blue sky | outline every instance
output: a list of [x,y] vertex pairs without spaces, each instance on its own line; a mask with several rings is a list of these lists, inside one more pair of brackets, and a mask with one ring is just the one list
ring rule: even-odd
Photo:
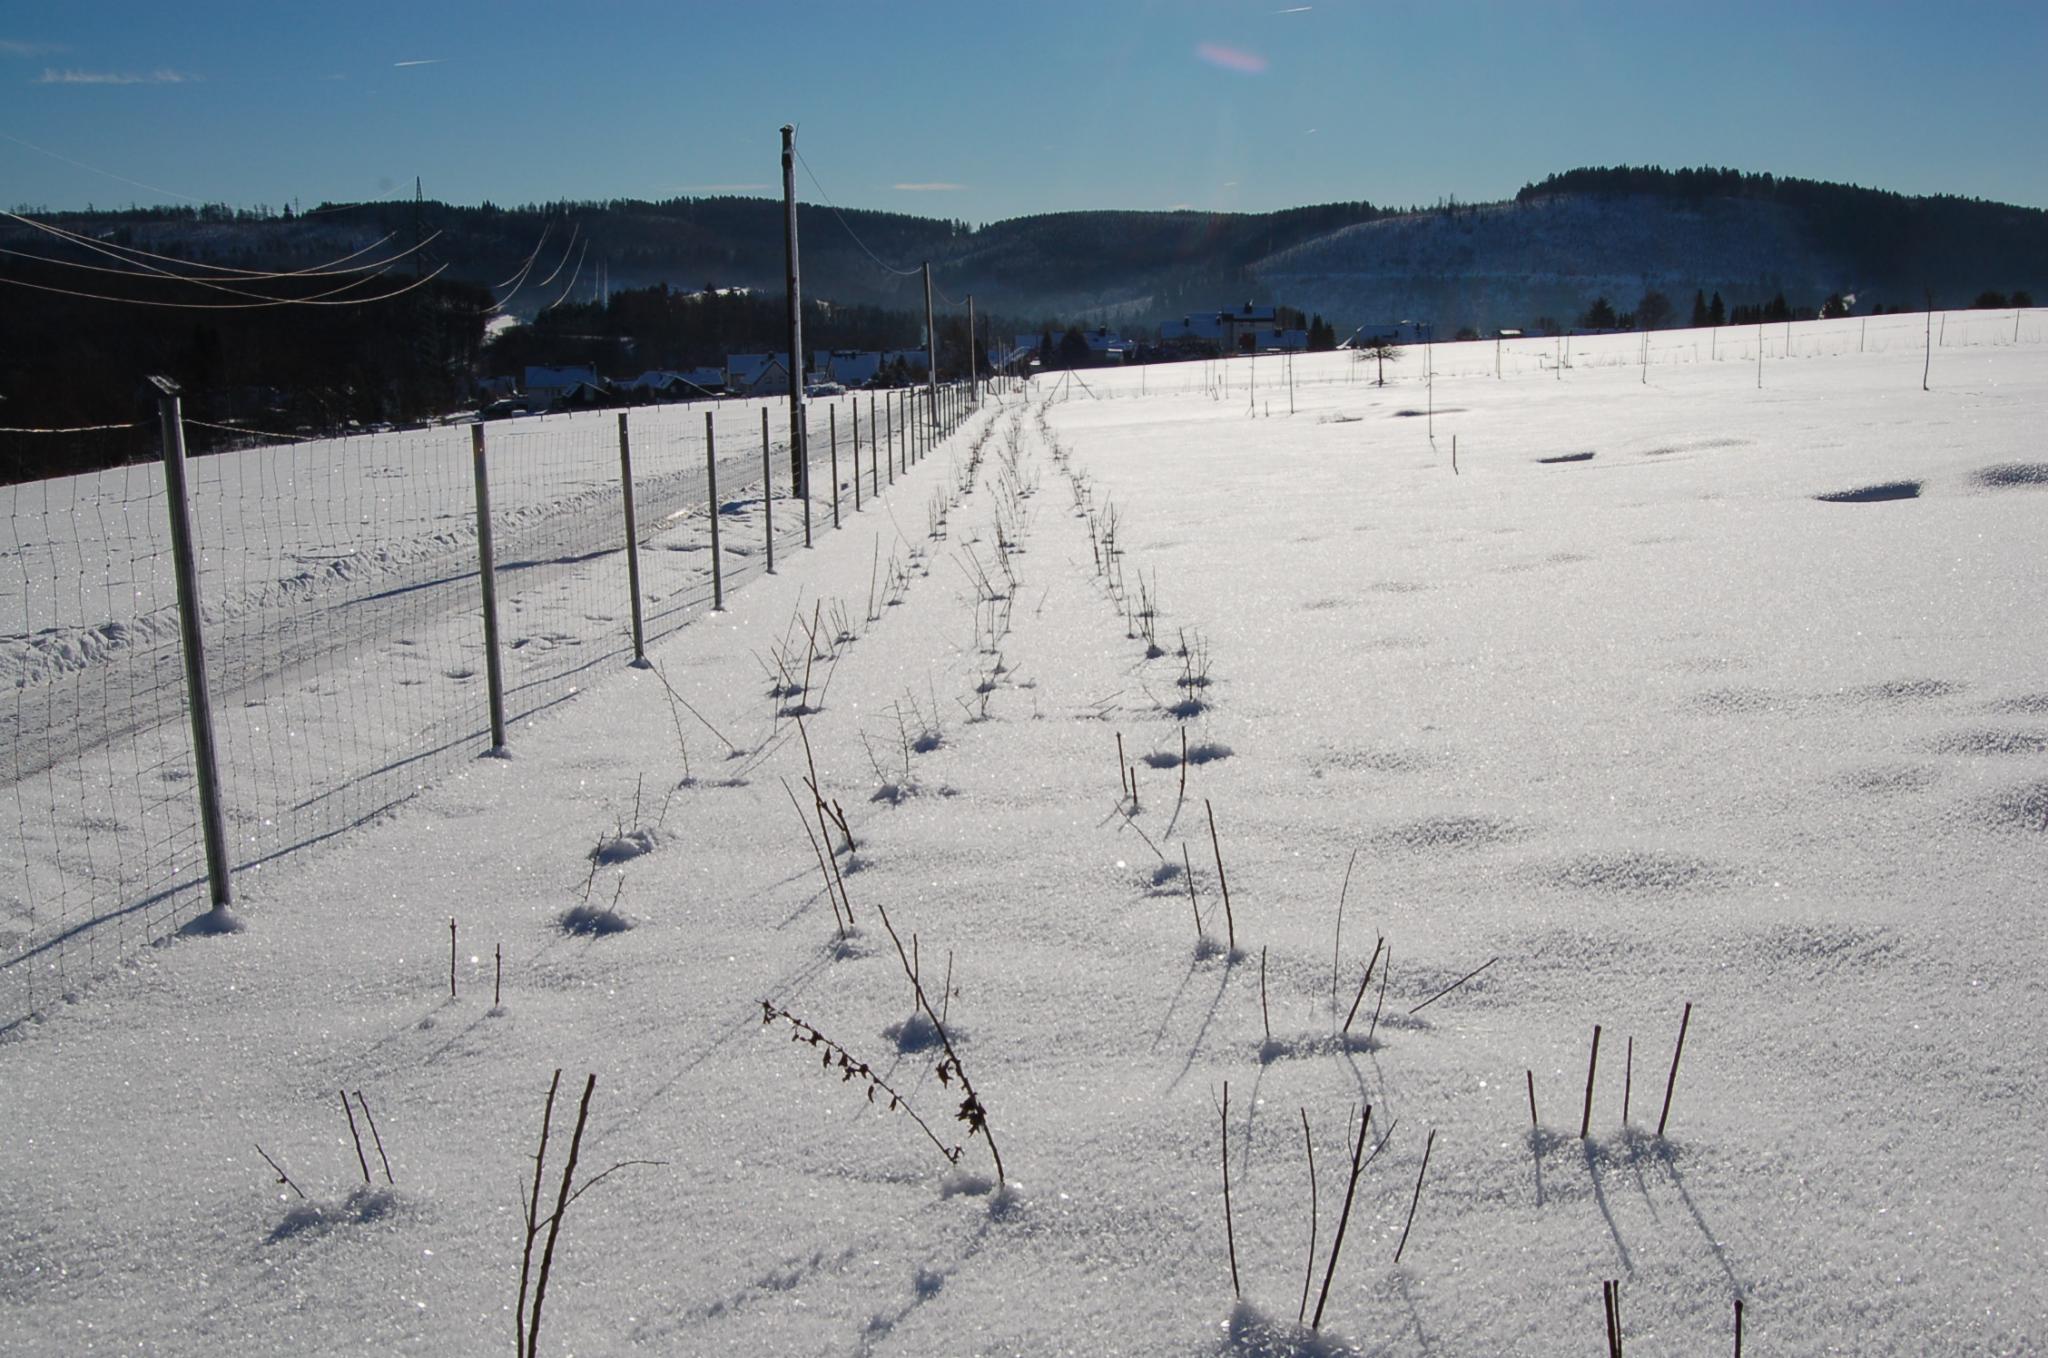
[[2048,4],[1730,3],[1365,2],[916,4],[392,3],[0,3],[0,204],[58,208],[192,200],[279,204],[408,195],[418,174],[430,197],[469,203],[779,191],[779,125],[790,121],[824,192],[840,204],[984,221],[1060,209],[1197,207],[1256,211],[1350,198],[1390,205],[1496,199],[1549,172],[1591,163],[1707,164],[2048,206]]

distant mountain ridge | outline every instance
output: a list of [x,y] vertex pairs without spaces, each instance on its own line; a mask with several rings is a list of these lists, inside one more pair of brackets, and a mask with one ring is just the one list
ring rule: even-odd
[[[1731,304],[1783,294],[1796,306],[1815,306],[1830,293],[1857,294],[1868,303],[1919,305],[1926,289],[1942,304],[1963,305],[1986,288],[2048,294],[2048,211],[1947,196],[1912,197],[1838,184],[1714,169],[1626,167],[1573,169],[1528,186],[1508,202],[1397,211],[1355,201],[1258,213],[1079,211],[1015,218],[975,228],[959,221],[805,204],[798,209],[806,292],[814,297],[907,310],[922,308],[920,280],[888,271],[931,259],[938,289],[1004,315],[1147,324],[1254,298],[1325,315],[1340,327],[1408,317],[1433,321],[1439,333],[1571,318],[1599,294],[1625,309],[1649,287],[1669,293],[1683,317],[1695,289],[1721,292]],[[779,293],[784,285],[779,201],[718,197],[657,202],[553,203],[511,209],[394,202],[347,205],[287,217],[177,208],[49,215],[66,228],[208,262],[261,267],[302,267],[390,237],[399,246],[439,231],[423,253],[456,279],[492,286],[526,274],[509,307],[526,316],[564,295],[588,299],[600,269],[610,288],[739,286]],[[27,229],[0,231],[12,245]]]

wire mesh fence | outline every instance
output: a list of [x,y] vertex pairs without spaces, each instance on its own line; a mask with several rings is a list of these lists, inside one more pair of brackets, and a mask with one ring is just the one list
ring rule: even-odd
[[[254,445],[190,461],[190,500],[229,864],[237,877],[375,817],[490,744],[472,428],[450,427],[315,441],[239,436]],[[209,905],[164,475],[153,460],[88,474],[0,486],[0,556],[13,619],[0,647],[11,696],[0,709],[0,771],[8,780],[18,865],[0,884],[0,1029],[22,1022],[138,946],[163,938]],[[862,419],[862,470],[883,493],[913,453],[904,417],[923,403],[890,393],[863,393],[810,404],[809,505],[796,495],[787,401],[752,400],[638,408],[625,415],[638,527],[638,601],[649,643],[670,636],[713,603],[711,516],[719,517],[722,586],[729,594],[769,563],[831,528],[831,426],[842,430],[839,493],[851,514],[852,424]],[[484,425],[505,711],[511,724],[573,698],[634,655],[619,411],[593,411]],[[133,447],[134,428],[0,434],[0,456],[17,466],[73,465]]]

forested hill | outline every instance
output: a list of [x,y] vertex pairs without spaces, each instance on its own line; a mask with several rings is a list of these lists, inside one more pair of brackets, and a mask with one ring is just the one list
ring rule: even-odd
[[[1688,296],[1698,288],[1727,292],[1731,304],[1785,291],[1793,306],[1816,306],[1829,292],[1858,293],[1871,302],[1964,304],[1984,289],[2048,291],[2048,212],[1949,196],[1923,197],[1732,170],[1626,167],[1575,169],[1532,184],[1505,203],[1394,210],[1359,201],[1258,213],[1083,211],[1022,217],[975,227],[961,221],[805,204],[798,209],[806,293],[838,301],[912,311],[923,303],[915,265],[930,259],[940,291],[1006,314],[1148,323],[1250,299],[1279,302],[1350,325],[1402,315],[1428,317],[1446,334],[1457,326],[1529,325],[1539,314],[1575,315],[1598,292],[1624,304],[1648,286]],[[427,237],[422,256],[453,280],[496,288],[514,314],[528,316],[559,299],[638,287],[783,289],[782,207],[771,198],[713,197],[661,201],[557,202],[512,208],[390,201],[275,213],[183,208],[46,215],[61,227],[181,257],[246,267],[304,267],[387,239],[395,249]],[[37,238],[27,227],[2,224],[0,244]]]

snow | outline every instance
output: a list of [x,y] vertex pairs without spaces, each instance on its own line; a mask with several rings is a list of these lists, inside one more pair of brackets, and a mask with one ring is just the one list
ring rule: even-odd
[[[545,1352],[1273,1354],[1562,1352],[1602,1341],[1601,1282],[1618,1278],[1625,1339],[1644,1352],[1726,1352],[1738,1296],[1755,1352],[2027,1353],[2048,1340],[2042,890],[2048,869],[2048,636],[2041,626],[2044,326],[1953,314],[1922,393],[1919,316],[1771,328],[1759,390],[1753,332],[1658,334],[1644,381],[1638,337],[1576,338],[1560,381],[1547,340],[1448,346],[1405,353],[1382,390],[1346,355],[1297,359],[1293,417],[1280,361],[1180,367],[1088,376],[1098,400],[1050,375],[979,417],[881,499],[657,644],[658,673],[617,664],[575,699],[517,721],[509,759],[471,759],[391,814],[245,880],[238,933],[145,949],[0,1043],[0,1352],[468,1352],[511,1342],[525,1196],[550,1074],[598,1077],[578,1178],[632,1160],[566,1213],[541,1338]],[[1360,1114],[1387,1146],[1360,1177],[1320,1333],[1295,1327],[1311,1245],[1304,1111],[1316,1145],[1319,1287]],[[1003,1191],[924,1030],[882,912],[917,962],[1004,1155]],[[783,1024],[762,1025],[767,1000],[871,1065],[962,1156],[958,1166]],[[842,939],[806,826],[813,773],[855,842],[824,834],[856,918]],[[364,1185],[336,1091],[368,1095],[396,1182]],[[847,626],[821,629],[800,735],[770,654],[803,655],[808,621],[841,606]],[[1379,937],[1386,995],[1370,1042],[1339,1029]],[[1228,1080],[1233,1237],[1244,1297],[1232,1297],[1217,1110]],[[623,911],[632,930],[570,935],[562,916],[582,901]],[[1684,1005],[1693,1005],[1666,1132],[1655,1135]],[[1112,505],[1124,594],[1113,597],[1097,564]],[[1593,1025],[1603,1030],[1588,1139],[1578,1137]],[[1430,1132],[1435,1140],[1402,1260],[1394,1263]],[[1816,498],[1907,480],[1915,498]],[[592,853],[646,831],[644,851],[606,864]],[[460,919],[456,997],[448,996],[450,916]],[[877,559],[894,559],[886,598],[868,598]]]

